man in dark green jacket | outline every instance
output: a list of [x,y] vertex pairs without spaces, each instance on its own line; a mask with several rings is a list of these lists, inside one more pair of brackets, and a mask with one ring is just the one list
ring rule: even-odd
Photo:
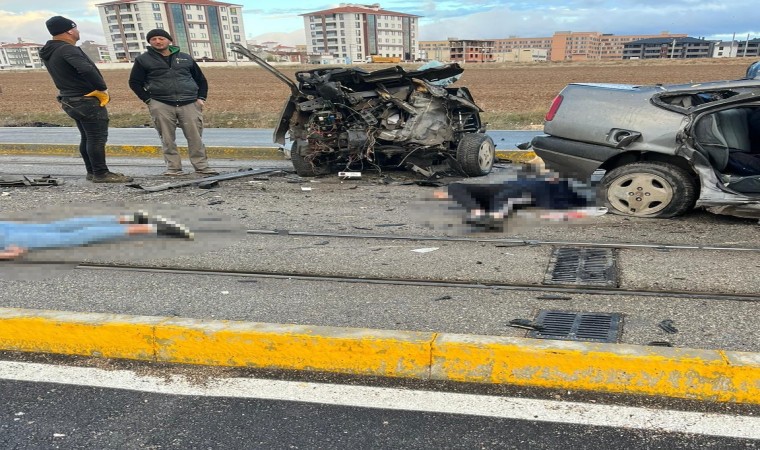
[[176,145],[176,126],[181,128],[187,140],[190,160],[196,173],[204,175],[215,175],[219,173],[209,167],[205,146],[202,141],[203,123],[202,111],[208,90],[208,83],[200,68],[190,55],[179,51],[179,47],[172,45],[172,38],[169,33],[162,29],[155,29],[148,32],[146,37],[150,46],[145,53],[136,58],[129,79],[129,85],[136,95],[147,104],[155,127],[161,139],[164,158],[167,165],[164,175],[171,176],[184,175],[181,158]]
[[109,118],[106,106],[110,100],[105,81],[97,67],[76,44],[80,37],[76,24],[71,20],[61,16],[55,16],[46,21],[46,26],[52,37],[39,51],[40,57],[59,91],[58,99],[63,109],[75,122],[81,136],[79,150],[87,171],[87,180],[97,183],[114,183],[131,182],[132,178],[121,174],[110,172],[106,163],[105,145],[107,140]]

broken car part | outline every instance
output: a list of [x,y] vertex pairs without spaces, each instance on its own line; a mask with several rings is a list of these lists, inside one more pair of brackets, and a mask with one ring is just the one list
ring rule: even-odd
[[670,319],[668,319],[661,321],[658,325],[658,327],[664,331],[669,334],[673,334],[678,332],[678,330],[674,325],[674,321]]
[[232,43],[231,50],[259,64],[289,86],[291,92],[274,133],[273,141],[285,146],[285,135],[289,132],[292,142],[290,157],[296,171],[301,176],[316,176],[334,173],[336,169],[343,171],[373,169],[380,171],[385,167],[406,167],[407,163],[433,174],[429,167],[454,161],[457,170],[468,176],[481,176],[490,172],[495,158],[495,146],[492,139],[485,134],[485,124],[481,121],[479,108],[466,87],[444,87],[433,83],[460,75],[464,70],[457,64],[447,64],[409,72],[398,66],[370,72],[359,67],[337,68],[322,68],[296,72],[294,82],[242,45]]
[[64,184],[62,179],[53,178],[49,175],[37,177],[22,175],[20,176],[4,175],[0,177],[0,186],[56,186]]
[[240,169],[239,171],[226,173],[214,176],[163,184],[155,186],[143,186],[137,183],[129,184],[127,186],[143,190],[147,192],[154,192],[181,187],[214,183],[219,181],[228,180],[267,173],[281,172],[281,169],[267,168],[259,168],[257,169],[250,168],[246,169]]

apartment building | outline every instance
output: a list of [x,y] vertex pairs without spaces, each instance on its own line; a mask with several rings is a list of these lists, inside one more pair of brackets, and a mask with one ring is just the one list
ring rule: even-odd
[[164,29],[174,38],[173,43],[198,60],[226,61],[244,59],[230,50],[230,43],[245,44],[245,34],[242,5],[206,0],[118,0],[110,2],[97,4],[106,39],[106,43],[113,61],[130,62],[146,50],[148,44],[145,39],[146,32],[156,28]]
[[44,45],[40,44],[25,42],[18,42],[16,43],[0,43],[0,68],[42,68],[43,64],[39,56],[39,51]]
[[712,56],[715,42],[689,37],[668,38],[662,37],[657,38],[643,39],[625,44],[623,55],[623,59],[648,59],[671,58],[703,58]]
[[404,60],[413,60],[418,58],[418,16],[385,10],[378,4],[365,5],[341,3],[339,7],[302,14],[306,36],[307,52],[343,59],[349,63],[364,60],[371,55],[398,57]]

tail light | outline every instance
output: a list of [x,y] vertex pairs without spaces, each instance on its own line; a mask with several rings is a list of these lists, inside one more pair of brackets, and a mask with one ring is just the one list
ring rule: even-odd
[[545,121],[552,121],[555,116],[563,100],[563,96],[561,95],[557,95],[552,102],[550,108],[545,117]]

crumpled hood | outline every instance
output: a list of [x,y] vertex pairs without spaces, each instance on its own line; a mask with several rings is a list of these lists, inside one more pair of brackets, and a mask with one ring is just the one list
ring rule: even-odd
[[48,61],[52,55],[54,51],[62,46],[67,45],[72,45],[60,40],[49,40],[39,51],[40,58],[44,61]]

